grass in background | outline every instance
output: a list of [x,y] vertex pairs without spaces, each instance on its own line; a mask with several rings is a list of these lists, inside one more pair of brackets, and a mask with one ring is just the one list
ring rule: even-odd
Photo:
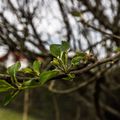
[[[16,112],[9,109],[6,109],[0,108],[0,120],[22,120],[23,114],[21,113]],[[38,119],[31,117],[29,117],[29,120],[38,120]]]

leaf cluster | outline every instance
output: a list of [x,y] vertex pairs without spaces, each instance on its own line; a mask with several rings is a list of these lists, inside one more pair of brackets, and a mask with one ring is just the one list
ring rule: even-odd
[[[7,90],[8,94],[5,97],[3,101],[3,104],[6,105],[16,97],[22,90],[31,88],[38,87],[43,85],[48,81],[52,79],[55,79],[55,77],[62,74],[66,74],[66,77],[62,78],[64,80],[70,80],[74,78],[75,78],[75,74],[71,74],[70,72],[73,68],[78,66],[82,63],[86,63],[89,59],[89,55],[83,52],[76,52],[75,56],[70,60],[69,59],[68,53],[70,49],[69,45],[66,41],[62,41],[62,44],[52,44],[50,47],[50,52],[52,56],[53,54],[53,59],[50,63],[53,67],[54,65],[54,69],[46,71],[42,70],[41,71],[41,66],[42,62],[35,60],[32,65],[32,67],[27,67],[23,69],[20,69],[21,65],[21,63],[20,62],[16,62],[15,64],[11,66],[7,69],[7,73],[10,77],[10,81],[12,82],[8,83],[8,82],[4,80],[0,80],[0,92],[6,92]],[[28,77],[27,80],[23,80],[25,79],[23,78],[22,82],[18,80],[19,75],[17,74],[22,73],[25,78],[26,76],[24,75],[28,74],[33,76]]]

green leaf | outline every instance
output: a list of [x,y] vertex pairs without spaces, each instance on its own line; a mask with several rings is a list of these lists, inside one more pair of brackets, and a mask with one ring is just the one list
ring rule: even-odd
[[33,69],[36,74],[39,75],[40,74],[40,70],[41,62],[36,60],[37,61],[34,61],[33,65]]
[[61,45],[56,44],[52,44],[50,47],[50,51],[53,56],[56,57],[60,57],[61,55]]
[[17,83],[16,74],[17,70],[18,71],[21,66],[20,62],[16,62],[14,65],[10,66],[7,70],[8,73],[11,77],[13,81],[14,79]]
[[60,64],[58,59],[57,58],[53,58],[53,61],[51,61],[51,64],[56,66],[60,66],[58,65]]
[[73,80],[71,79],[75,78],[75,74],[73,74],[70,73],[66,75],[68,76],[62,79],[66,80]]
[[13,91],[6,95],[4,99],[2,104],[5,106],[9,104],[19,93],[21,91],[16,90],[18,91]]
[[65,41],[64,42],[63,40],[61,45],[57,44],[52,44],[50,47],[50,51],[53,56],[57,57],[61,57],[61,53],[63,52],[67,52],[69,49],[69,43]]
[[71,63],[71,64],[77,66],[75,65],[79,65],[81,61],[85,62],[86,60],[86,55],[88,55],[84,52],[76,52],[76,55],[72,58]]
[[62,41],[62,43],[61,48],[63,52],[64,52],[68,51],[70,47],[68,42],[64,41]]
[[86,53],[84,52],[76,52],[76,55],[74,56],[79,56],[85,58],[86,57]]
[[62,60],[65,66],[66,65],[67,65],[68,60],[68,56],[67,52],[63,52],[62,56]]
[[9,84],[9,83],[4,80],[0,80],[0,92],[4,92],[14,88],[14,87]]
[[27,67],[28,68],[24,68],[19,71],[21,72],[31,74],[33,74],[33,70],[31,68]]
[[71,64],[77,66],[75,65],[79,65],[81,60],[83,60],[83,57],[79,56],[74,57],[71,61]]
[[75,74],[73,74],[69,73],[68,75],[71,79],[75,78]]
[[25,81],[22,85],[21,89],[25,89],[34,88],[41,85],[41,84],[38,83],[40,82],[30,79],[32,80]]
[[42,73],[41,73],[40,77],[40,81],[41,85],[42,85],[49,80],[53,78],[59,74],[59,71],[46,71]]

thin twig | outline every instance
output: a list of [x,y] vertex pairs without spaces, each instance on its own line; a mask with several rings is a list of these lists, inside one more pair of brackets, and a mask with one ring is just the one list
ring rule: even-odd
[[[108,68],[104,68],[104,69],[97,73],[96,74],[95,76],[94,76],[89,80],[79,84],[76,86],[68,89],[62,90],[55,89],[54,86],[50,88],[47,89],[54,93],[61,94],[67,94],[73,92],[75,92],[77,90],[87,86],[97,80],[99,79],[97,78],[100,78],[103,73],[104,75],[109,68],[108,66]],[[105,61],[103,61],[103,63],[107,61],[108,59]],[[114,62],[118,61],[118,59],[114,61]],[[116,58],[115,55],[114,58]],[[111,64],[113,64],[112,62]],[[110,58],[110,60],[111,60],[111,59]],[[110,65],[110,67],[111,67],[111,66]]]
[[91,65],[89,65],[89,66],[79,70],[71,71],[70,73],[76,74],[80,74],[85,72],[93,68],[95,68],[95,67],[108,62],[112,62],[116,59],[120,57],[120,51],[119,53],[112,57],[107,58],[100,61],[98,61],[95,63]]
[[105,31],[95,27],[87,22],[86,23],[84,19],[83,19],[81,20],[80,21],[80,22],[89,27],[95,30],[104,34],[112,37],[120,40],[120,36],[115,35],[111,33],[105,32]]
[[[96,62],[95,63],[88,66],[79,70],[75,70],[70,72],[70,73],[75,74],[81,74],[85,72],[89,71],[89,70],[94,68],[105,63],[110,62],[113,64],[114,64],[114,60],[119,58],[120,56],[120,52],[118,53],[112,57],[107,58]],[[29,79],[35,80],[39,80],[39,77],[34,77],[34,75],[31,79],[31,77],[23,76],[16,75],[16,76],[18,80],[18,81],[23,82],[24,79],[24,81],[27,80],[31,80]],[[7,80],[9,83],[11,79],[10,75],[6,74],[0,74],[0,79]],[[49,81],[52,80],[60,79],[68,76],[65,74],[61,74],[57,76],[56,76],[49,80]],[[83,86],[85,86],[83,85],[87,83],[84,83],[82,84],[78,87]]]
[[102,73],[98,73],[93,77],[89,80],[85,82],[81,83],[74,87],[68,89],[62,90],[58,90],[53,88],[49,88],[47,89],[54,93],[65,94],[67,94],[75,91],[82,88],[87,86],[97,80],[97,78],[99,78],[100,77],[103,72],[104,74],[104,71],[100,72]]

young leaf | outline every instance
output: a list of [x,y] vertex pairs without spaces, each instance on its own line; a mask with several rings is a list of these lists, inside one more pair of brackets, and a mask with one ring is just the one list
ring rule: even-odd
[[66,65],[67,65],[68,60],[68,56],[67,52],[63,52],[62,56],[62,60],[65,66]]
[[46,71],[42,73],[41,72],[40,78],[40,82],[42,86],[45,82],[46,82],[59,74],[59,71]]
[[19,93],[21,91],[16,90],[18,91],[13,91],[6,95],[3,101],[3,105],[5,106],[9,104]]
[[86,57],[86,53],[84,52],[76,52],[76,55],[74,56],[79,56],[85,58]]
[[18,71],[21,66],[20,62],[16,62],[14,65],[10,66],[7,70],[8,73],[11,77],[13,81],[14,79],[17,83],[16,74],[17,70]]
[[24,73],[33,74],[33,70],[31,68],[27,67],[28,68],[24,68],[19,71],[20,72]]
[[34,61],[33,65],[33,69],[36,74],[39,75],[40,74],[40,70],[41,62],[36,60],[37,61]]
[[79,65],[81,60],[83,60],[83,57],[79,56],[74,57],[71,61],[71,64],[75,66]]
[[14,88],[14,87],[9,84],[9,83],[4,80],[0,80],[0,92],[4,92]]
[[61,53],[61,45],[56,44],[52,44],[50,47],[50,51],[53,56],[56,57],[60,57]]
[[76,55],[72,58],[71,63],[72,65],[76,65],[75,66],[80,64],[81,60],[85,62],[86,60],[85,61],[86,57],[87,54],[83,52],[76,52]]
[[62,79],[67,80],[73,80],[71,79],[75,78],[75,74],[70,74],[70,73],[67,75],[68,76]]
[[54,58],[52,62],[51,60],[51,64],[55,66],[59,66],[59,64],[60,64],[58,59],[56,58]]
[[69,50],[69,46],[70,47],[68,42],[64,41],[62,41],[62,43],[61,47],[62,51],[66,52],[67,51]]

